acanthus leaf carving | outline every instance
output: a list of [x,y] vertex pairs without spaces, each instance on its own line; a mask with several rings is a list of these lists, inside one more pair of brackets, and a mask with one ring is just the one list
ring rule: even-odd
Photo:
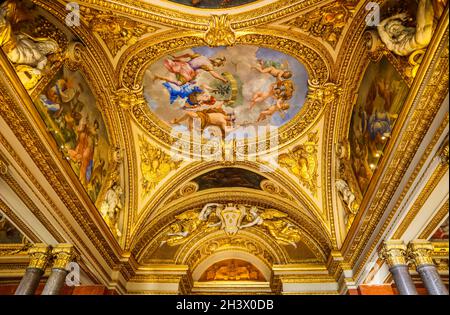
[[228,15],[212,15],[209,23],[209,27],[205,35],[204,39],[206,43],[210,46],[214,47],[223,46],[230,46],[236,43],[236,35],[231,25]]

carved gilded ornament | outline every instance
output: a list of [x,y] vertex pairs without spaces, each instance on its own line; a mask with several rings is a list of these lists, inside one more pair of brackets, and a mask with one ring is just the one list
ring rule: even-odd
[[432,243],[425,240],[414,240],[409,243],[407,253],[409,258],[413,261],[416,266],[429,265],[434,265],[432,256],[434,248]]
[[34,268],[42,270],[46,270],[45,269],[51,257],[51,249],[47,244],[43,244],[39,243],[40,244],[36,244],[28,250],[28,254],[30,257],[30,261],[28,267],[29,268]]
[[8,171],[8,166],[5,161],[1,158],[1,155],[0,157],[0,175],[6,175]]
[[143,91],[142,86],[141,88],[137,90],[133,90],[126,88],[122,88],[116,91],[114,97],[114,101],[122,108],[126,110],[132,109],[135,106],[140,105],[145,103],[145,99],[143,97]]
[[449,164],[449,141],[448,134],[447,136],[438,152],[438,156],[442,164],[450,165]]
[[286,22],[283,24],[293,27],[298,28],[312,36],[320,38],[329,44],[335,49],[342,34],[344,27],[352,16],[350,9],[344,1],[334,1],[334,2],[311,12],[299,15],[293,19]]
[[349,184],[343,179],[336,179],[335,183],[339,196],[343,203],[346,214],[346,221],[347,231],[351,226],[351,225],[359,209],[359,205],[356,199],[356,196],[349,186]]
[[144,136],[140,134],[139,139],[140,163],[140,167],[142,178],[142,195],[145,196],[149,194],[169,173],[179,168],[182,161],[174,161],[170,155],[148,142]]
[[244,205],[208,203],[200,210],[189,210],[175,217],[177,221],[169,226],[166,230],[161,246],[167,243],[170,246],[176,246],[184,243],[188,241],[195,235],[199,233],[210,233],[218,230],[222,230],[229,236],[233,236],[241,230],[252,227],[265,229],[280,245],[288,245],[297,247],[297,243],[301,240],[301,234],[298,228],[287,220],[288,215],[277,210],[273,209],[262,210],[255,207],[249,207]]
[[123,202],[123,195],[122,182],[120,174],[120,170],[123,160],[123,156],[122,149],[118,146],[110,149],[109,158],[109,165],[108,176],[104,184],[108,189],[103,190],[97,201],[97,206],[104,220],[110,229],[114,237],[118,240],[122,235],[122,230],[120,226],[119,221],[121,214],[124,209]]
[[343,89],[335,84],[330,82],[325,83],[321,84],[316,80],[312,80],[308,82],[309,88],[307,98],[314,103],[319,103],[324,107],[328,106],[333,102],[343,93]]
[[[238,250],[251,253],[265,262],[269,265],[276,263],[284,262],[281,253],[273,253],[264,245],[249,239],[238,236],[231,238],[227,236],[220,238],[211,240],[201,244],[187,259],[186,263],[193,269],[203,260],[215,253],[226,251],[236,251]],[[183,262],[177,259],[178,263]]]
[[0,7],[0,45],[14,68],[19,79],[27,90],[33,90],[46,74],[51,74],[50,69],[61,61],[61,53],[65,47],[67,40],[64,34],[48,21],[27,8],[20,2],[6,0]]
[[308,134],[308,141],[285,153],[279,155],[279,160],[278,162],[280,166],[286,168],[289,172],[297,177],[302,185],[303,185],[312,192],[314,196],[317,196],[318,182],[318,145],[319,139],[318,132],[316,131]]
[[291,195],[284,190],[281,186],[270,180],[263,180],[260,185],[262,190],[268,193],[273,195],[277,195],[283,198],[288,199],[293,201],[294,199]]
[[184,184],[168,199],[166,203],[170,203],[170,202],[193,194],[198,191],[199,187],[199,185],[197,183],[193,182],[189,182],[185,184]]
[[101,37],[110,51],[113,57],[125,46],[130,46],[136,43],[138,39],[147,34],[156,32],[158,28],[144,24],[144,23],[136,21],[123,17],[115,15],[111,12],[105,11],[105,12],[85,7],[80,7],[81,15],[84,18],[88,24],[90,29]]
[[230,46],[236,43],[236,36],[234,31],[231,26],[230,21],[227,15],[216,16],[218,15],[212,15],[208,30],[207,31],[204,38],[206,43],[210,46],[216,47],[219,46]]
[[382,248],[380,252],[380,257],[387,263],[390,268],[395,266],[402,265],[408,265],[407,254],[407,248],[403,241],[399,240],[391,240],[389,241],[385,241]]
[[71,262],[75,255],[73,245],[69,244],[59,244],[55,246],[52,249],[51,253],[53,257],[53,264],[52,268],[55,269],[66,269],[67,265]]

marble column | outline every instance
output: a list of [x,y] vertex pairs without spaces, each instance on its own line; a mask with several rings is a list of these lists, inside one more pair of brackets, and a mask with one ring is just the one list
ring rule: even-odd
[[397,240],[384,241],[382,249],[380,253],[380,257],[385,260],[388,265],[393,278],[398,290],[401,295],[416,295],[418,294],[415,286],[410,275],[407,260],[407,248],[403,241]]
[[30,262],[20,283],[18,287],[15,292],[15,295],[33,295],[38,287],[40,280],[45,271],[46,267],[51,256],[51,252],[50,247],[46,244],[40,244],[35,244],[35,245],[29,249],[28,253],[30,257]]
[[52,250],[52,255],[54,259],[51,273],[45,285],[42,295],[58,295],[64,285],[65,281],[68,271],[66,268],[73,258],[73,246],[70,244],[57,244]]
[[432,259],[433,245],[426,240],[413,240],[408,246],[408,254],[410,258],[414,261],[417,270],[427,290],[430,295],[448,295],[449,293],[442,280]]

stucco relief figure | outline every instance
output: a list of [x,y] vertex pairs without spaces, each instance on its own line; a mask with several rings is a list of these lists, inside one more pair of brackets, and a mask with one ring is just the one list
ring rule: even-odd
[[10,60],[15,66],[19,77],[26,88],[30,89],[34,87],[42,76],[42,73],[48,62],[48,55],[59,52],[59,46],[57,42],[49,38],[34,38],[27,34],[21,33],[16,33],[12,30],[20,23],[29,19],[29,17],[20,5],[13,1],[8,0],[0,6],[0,45]]
[[252,221],[245,225],[241,226],[241,228],[246,228],[254,226],[260,226],[264,227],[275,240],[280,244],[285,245],[289,245],[293,246],[297,249],[297,243],[301,240],[301,236],[300,232],[297,227],[285,220],[288,216],[288,215],[277,210],[273,209],[264,210],[260,214],[256,207],[252,207],[249,212],[250,212],[248,218]]
[[256,207],[249,207],[245,205],[237,205],[229,204],[225,205],[213,203],[210,203],[205,205],[201,211],[195,210],[189,210],[179,215],[175,216],[176,222],[170,225],[167,230],[165,237],[160,244],[160,246],[166,244],[170,246],[176,246],[182,244],[191,238],[190,237],[199,232],[210,232],[219,230],[223,230],[227,235],[232,236],[244,229],[254,227],[260,227],[265,229],[280,245],[291,245],[297,248],[297,244],[301,239],[300,231],[286,219],[288,215],[274,209],[264,210],[260,210]]
[[356,197],[345,180],[341,179],[337,179],[335,183],[335,185],[339,193],[339,195],[345,206],[346,213],[347,215],[346,219],[347,221],[346,223],[348,227],[350,226],[353,220],[353,219],[357,212],[359,206],[356,202]]
[[100,210],[103,218],[113,233],[114,237],[121,237],[122,234],[119,228],[118,222],[121,211],[123,207],[122,204],[121,199],[123,192],[122,188],[119,185],[115,184],[106,192],[105,199],[101,205]]
[[214,210],[222,205],[213,203],[207,203],[201,211],[195,210],[190,210],[183,213],[179,215],[175,216],[176,222],[170,225],[164,239],[161,241],[160,246],[166,244],[170,246],[176,246],[182,244],[188,240],[190,236],[191,236],[201,228],[205,226],[210,229],[217,229],[217,222],[207,224],[210,219],[213,220],[212,215]]
[[279,165],[288,169],[290,173],[296,176],[303,185],[309,189],[315,195],[317,194],[318,186],[317,182],[318,176],[318,171],[317,148],[318,140],[317,132],[313,132],[308,135],[308,141],[303,144],[296,147],[286,153],[280,154],[279,159]]
[[396,14],[382,21],[377,27],[380,38],[389,50],[398,55],[403,56],[407,56],[414,52],[414,51],[422,49],[428,46],[431,40],[433,32],[434,12],[433,5],[431,0],[419,0],[416,19],[416,27],[406,26],[406,22],[411,18],[405,13]]

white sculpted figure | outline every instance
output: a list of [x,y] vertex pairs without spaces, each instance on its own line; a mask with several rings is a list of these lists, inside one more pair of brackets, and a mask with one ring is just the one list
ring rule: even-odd
[[416,28],[403,25],[409,18],[406,13],[397,14],[382,21],[378,26],[378,32],[381,39],[388,49],[394,53],[401,56],[407,56],[417,50],[422,49],[428,46],[432,38],[434,14],[433,4],[431,0],[419,0],[416,21],[417,25]]
[[340,193],[341,197],[343,201],[350,211],[351,214],[355,214],[354,204],[356,199],[355,195],[351,190],[349,186],[345,180],[341,179],[337,179],[335,184],[337,189]]
[[100,208],[102,216],[107,224],[111,229],[114,235],[121,238],[121,233],[118,224],[119,215],[122,208],[121,197],[123,192],[121,187],[115,183],[106,193],[105,198]]
[[54,40],[49,38],[34,38],[24,33],[16,34],[13,33],[13,26],[22,21],[27,19],[26,13],[23,10],[16,2],[10,1],[6,1],[0,7],[0,45],[12,63],[16,65],[16,69],[21,80],[25,87],[29,89],[34,87],[37,83],[42,74],[42,71],[45,67],[48,61],[47,56],[60,50],[58,43]]

